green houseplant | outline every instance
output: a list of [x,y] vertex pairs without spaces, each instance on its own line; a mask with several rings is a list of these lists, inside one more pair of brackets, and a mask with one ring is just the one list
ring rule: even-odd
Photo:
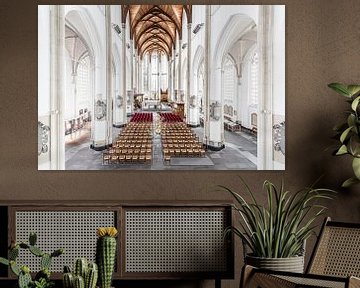
[[251,201],[246,201],[245,198],[238,193],[224,186],[219,186],[224,190],[230,193],[235,198],[234,210],[240,215],[239,227],[232,226],[226,229],[225,235],[231,232],[240,237],[245,247],[248,247],[251,253],[245,255],[245,263],[258,267],[276,270],[283,270],[295,272],[303,272],[304,260],[303,256],[305,242],[314,232],[316,226],[315,222],[325,211],[326,207],[318,203],[318,200],[325,199],[331,199],[334,191],[326,189],[316,189],[311,187],[302,189],[294,193],[285,190],[282,182],[280,189],[266,179],[263,185],[267,195],[267,201],[266,205],[260,204],[247,184],[242,180],[244,185],[246,194],[250,197]]
[[337,133],[337,137],[339,140],[339,146],[334,153],[336,155],[350,155],[352,158],[352,165],[354,176],[346,180],[341,186],[346,187],[356,184],[360,183],[360,113],[360,85],[346,85],[339,83],[332,83],[327,86],[339,94],[347,98],[347,102],[351,105],[349,111],[346,111],[347,117],[346,122],[342,123],[333,128]]
[[[50,279],[50,266],[54,257],[57,257],[63,254],[63,249],[58,249],[50,253],[46,253],[41,250],[36,244],[37,240],[37,235],[34,233],[30,233],[29,239],[29,243],[20,242],[18,243],[12,243],[9,249],[8,254],[8,259],[0,257],[0,263],[5,265],[10,266],[11,271],[18,277],[18,288],[50,288],[55,284]],[[16,261],[19,255],[20,249],[28,250],[33,255],[40,258],[40,264],[41,270],[36,274],[33,280],[30,273],[30,268],[25,265],[20,266]]]

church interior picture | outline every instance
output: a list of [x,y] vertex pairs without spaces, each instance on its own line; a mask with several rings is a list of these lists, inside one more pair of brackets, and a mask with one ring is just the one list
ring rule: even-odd
[[285,170],[285,5],[38,5],[38,170]]

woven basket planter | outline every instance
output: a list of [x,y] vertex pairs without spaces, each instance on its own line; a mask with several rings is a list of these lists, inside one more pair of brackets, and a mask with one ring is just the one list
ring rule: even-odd
[[298,256],[286,258],[269,258],[255,257],[250,255],[246,255],[245,259],[245,263],[252,266],[259,268],[273,270],[278,271],[282,271],[302,273],[304,272],[304,256]]

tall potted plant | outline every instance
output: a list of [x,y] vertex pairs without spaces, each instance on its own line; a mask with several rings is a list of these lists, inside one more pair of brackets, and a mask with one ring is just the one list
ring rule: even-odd
[[350,105],[350,109],[346,111],[347,117],[346,122],[340,124],[334,127],[337,134],[337,138],[339,139],[339,145],[333,155],[350,155],[352,159],[352,168],[355,175],[343,182],[342,186],[345,187],[360,183],[360,85],[346,85],[339,83],[332,83],[327,86],[332,89],[342,96],[346,97],[347,101]]
[[225,232],[227,233],[231,232],[240,237],[246,250],[251,252],[245,255],[245,263],[256,267],[274,270],[296,272],[303,273],[304,263],[304,246],[305,242],[314,232],[316,220],[324,213],[326,207],[318,203],[318,200],[325,199],[331,199],[331,194],[335,191],[324,189],[304,188],[295,193],[285,190],[282,182],[280,189],[269,181],[267,179],[264,183],[264,188],[267,194],[267,201],[266,205],[260,204],[249,187],[244,181],[245,190],[252,201],[246,201],[245,198],[238,193],[224,186],[219,186],[228,192],[234,197],[235,201],[233,207],[240,217],[239,226],[228,227]]

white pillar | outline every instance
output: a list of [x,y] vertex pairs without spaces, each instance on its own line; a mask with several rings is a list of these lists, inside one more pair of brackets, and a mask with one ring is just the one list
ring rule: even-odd
[[236,89],[236,105],[234,105],[234,110],[235,108],[237,112],[236,117],[236,121],[242,122],[241,121],[241,114],[242,114],[241,110],[242,104],[241,105],[242,101],[243,98],[241,94],[242,76],[242,71],[240,71],[241,74],[237,76]]
[[139,56],[139,84],[139,93],[143,93],[144,90],[143,85],[144,87],[143,82],[143,57],[141,57]]
[[181,69],[182,63],[182,40],[180,37],[179,41],[179,45],[178,68],[178,91],[177,100],[178,102],[181,101],[181,97],[182,83],[181,79],[182,77],[182,73]]
[[140,58],[138,54],[138,50],[136,51],[137,71],[137,93],[140,93],[140,85],[141,87],[140,82]]
[[[111,98],[112,84],[111,86],[112,79],[108,79],[111,75],[111,46],[111,42],[108,42],[109,36],[108,34],[111,33],[111,18],[107,19],[110,15],[109,8],[105,6],[104,30],[101,34],[103,43],[105,43],[105,49],[101,55],[97,55],[94,69],[95,79],[95,94],[92,127],[92,131],[91,148],[98,151],[105,149],[109,145],[110,137],[109,126],[113,126],[111,122],[109,122],[110,118],[111,104]],[[110,26],[108,29],[109,22],[110,20]],[[110,69],[110,72],[107,70]]]
[[105,18],[106,40],[106,105],[107,109],[106,118],[107,130],[106,141],[106,145],[112,144],[112,106],[113,92],[114,94],[113,87],[113,82],[112,84],[113,79],[112,58],[112,34],[111,11],[111,5],[105,5]]
[[191,34],[192,23],[190,21],[187,26],[188,31],[187,32],[188,36],[187,55],[187,96],[186,94],[187,102],[187,124],[191,125],[191,114],[195,111],[191,111],[193,110],[190,106],[191,92],[192,94],[191,87],[191,82],[193,77],[193,73],[191,65],[191,55],[192,51]]
[[130,79],[130,96],[129,94],[130,100],[130,113],[133,113],[134,100],[133,93],[135,89],[135,81],[134,77],[135,73],[134,49],[134,42],[131,38],[130,43],[130,72],[131,70]]
[[272,90],[273,77],[272,72],[272,49],[273,45],[272,41],[273,29],[273,7],[270,5],[259,5],[259,19],[257,43],[258,43],[259,63],[259,88],[258,111],[258,139],[257,156],[258,162],[256,167],[260,170],[273,170],[273,133],[272,128],[273,124],[272,113],[272,97],[273,99]]
[[161,80],[160,82],[161,78],[161,54],[162,53],[158,52],[157,57],[157,99],[160,100],[161,92]]
[[172,78],[171,75],[171,69],[172,61],[171,63],[171,58],[170,56],[168,57],[167,68],[168,68],[167,71],[168,88],[168,101],[172,100],[171,99],[172,92],[171,89]]
[[172,73],[172,101],[176,102],[176,88],[175,84],[176,76],[176,51],[175,46],[174,44],[173,52]]
[[[204,109],[209,109],[207,113],[210,113],[207,119],[209,122],[208,126],[209,126],[208,144],[210,149],[215,150],[220,150],[224,148],[224,137],[223,114],[223,105],[222,100],[223,96],[223,71],[221,65],[222,65],[221,61],[214,63],[211,61],[213,53],[216,51],[211,51],[211,48],[207,48],[210,50],[208,54],[209,55],[205,55],[205,59],[207,59],[208,70],[210,74],[207,83],[208,87],[206,88],[208,89],[207,94],[208,94],[209,108],[207,107]],[[207,36],[211,34],[211,17],[209,14],[208,18],[210,23]],[[210,106],[216,110],[215,115],[211,115],[210,109]],[[210,46],[211,41],[207,42]],[[211,9],[211,5],[209,9]]]
[[64,114],[65,102],[64,104],[65,94],[65,81],[64,77],[65,73],[65,22],[64,5],[50,5],[50,23],[51,27],[50,40],[50,113],[51,111],[50,120],[50,167],[51,170],[65,170],[65,157]]
[[211,61],[211,56],[210,52],[211,52],[210,46],[211,42],[211,6],[206,4],[205,21],[205,44],[204,51],[204,88],[203,94],[204,104],[204,137],[203,142],[205,145],[209,145],[210,129],[210,87],[211,71],[210,67]]
[[127,121],[127,112],[126,108],[127,104],[127,90],[126,86],[127,82],[126,60],[126,24],[124,23],[122,23],[122,32],[123,30],[122,37],[122,103],[123,113],[125,120],[124,122],[126,123]]
[[152,60],[151,53],[147,54],[149,55],[149,59],[148,72],[148,83],[150,98],[150,99],[154,98],[152,96]]

